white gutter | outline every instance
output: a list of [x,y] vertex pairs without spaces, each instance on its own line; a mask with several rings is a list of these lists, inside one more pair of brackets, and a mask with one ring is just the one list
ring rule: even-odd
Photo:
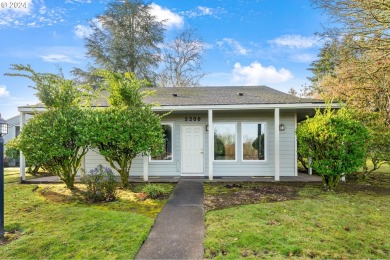
[[47,110],[45,107],[32,107],[25,106],[21,107],[18,107],[18,111],[21,112],[30,113],[39,112],[43,112]]
[[[153,110],[158,111],[176,111],[199,110],[210,110],[208,109],[217,110],[226,110],[249,109],[249,110],[256,109],[267,109],[272,110],[276,108],[285,109],[309,109],[324,108],[328,107],[328,104],[321,103],[315,104],[317,103],[300,103],[298,104],[254,104],[246,105],[248,104],[240,105],[207,105],[185,106],[159,106],[153,107]],[[339,104],[332,104],[332,108],[339,108]]]

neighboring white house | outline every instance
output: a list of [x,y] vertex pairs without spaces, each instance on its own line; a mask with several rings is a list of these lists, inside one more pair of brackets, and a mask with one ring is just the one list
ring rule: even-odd
[[[8,132],[7,134],[3,136],[4,140],[4,144],[6,144],[11,140],[18,136],[20,132],[20,116],[18,115],[19,116],[15,116],[6,120],[8,125]],[[10,166],[14,166],[19,163],[18,162],[13,160],[11,160],[7,162]],[[26,117],[26,121],[27,120],[31,118],[31,115],[27,115]],[[4,153],[6,149],[6,145],[4,148]]]
[[[19,116],[15,116],[6,120],[8,124],[8,134],[7,134],[3,136],[5,144],[19,135],[20,131],[20,116],[18,115]],[[27,115],[26,118],[26,120],[30,119],[32,117],[31,115]]]
[[[272,176],[275,180],[279,180],[280,176],[297,176],[297,145],[295,132],[298,122],[314,114],[316,108],[325,108],[325,104],[323,100],[299,98],[264,86],[254,87],[209,87],[187,88],[155,88],[155,95],[147,97],[144,101],[152,104],[156,103],[160,105],[153,108],[156,113],[172,112],[163,118],[162,123],[166,137],[165,144],[165,151],[157,157],[138,157],[134,161],[130,172],[131,176],[142,176],[146,180],[151,176],[205,176],[212,180],[215,177],[232,176]],[[102,156],[94,151],[89,151],[84,158],[83,168],[88,171],[100,164],[109,166]],[[44,110],[43,106],[37,105],[32,108],[27,106],[18,108],[21,113],[21,122],[25,121],[25,115]],[[21,174],[24,179],[24,160],[22,156],[21,167]],[[100,103],[101,108],[109,105],[106,103]]]
[[8,124],[8,132],[7,134],[3,136],[5,145],[7,143],[14,138],[19,135],[20,131],[20,116],[18,115],[19,116],[15,116],[6,120]]

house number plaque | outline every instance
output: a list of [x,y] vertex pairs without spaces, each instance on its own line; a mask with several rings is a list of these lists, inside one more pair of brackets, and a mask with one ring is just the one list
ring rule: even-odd
[[192,122],[197,121],[201,121],[201,117],[197,117],[196,116],[192,117],[185,117],[184,120],[187,121],[194,121]]

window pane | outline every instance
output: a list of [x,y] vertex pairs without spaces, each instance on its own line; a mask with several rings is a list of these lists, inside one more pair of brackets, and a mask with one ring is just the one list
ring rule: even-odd
[[223,123],[225,124],[215,124],[214,129],[214,160],[235,160],[236,156],[235,154],[236,146],[235,142],[236,138],[236,129],[235,124]]
[[165,136],[164,140],[165,139],[163,150],[163,152],[153,157],[152,156],[152,160],[172,160],[172,126],[170,125],[162,125],[163,131]]
[[15,129],[15,137],[17,137],[20,133],[20,126],[16,126]]
[[242,125],[243,139],[243,160],[265,160],[264,137],[264,125],[255,123],[246,123]]

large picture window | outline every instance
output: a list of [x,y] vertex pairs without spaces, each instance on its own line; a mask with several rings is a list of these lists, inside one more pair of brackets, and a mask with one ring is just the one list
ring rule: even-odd
[[243,160],[252,161],[265,160],[265,124],[257,123],[242,123],[242,146]]
[[214,160],[236,160],[236,124],[232,123],[215,123],[214,126]]
[[173,155],[172,150],[173,152],[172,138],[173,140],[172,131],[172,124],[162,124],[162,126],[164,134],[164,138],[165,142],[164,143],[163,152],[152,157],[151,159],[154,161],[172,161],[173,159]]

